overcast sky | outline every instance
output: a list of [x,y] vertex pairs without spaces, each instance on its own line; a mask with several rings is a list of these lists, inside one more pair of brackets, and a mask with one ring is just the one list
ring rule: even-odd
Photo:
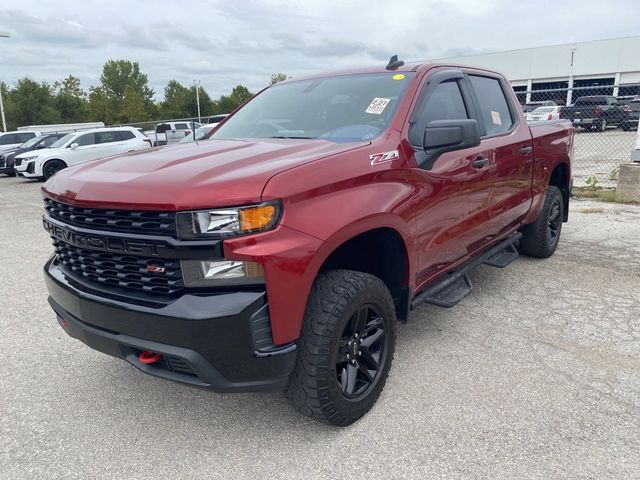
[[384,64],[394,52],[407,61],[447,56],[626,36],[639,34],[640,2],[636,0],[525,1],[511,0],[391,0],[387,1],[303,0],[290,1],[252,0],[219,1],[215,0],[150,1],[2,0],[0,7],[0,31],[12,34],[10,39],[0,38],[0,80],[10,84],[26,75],[36,80],[52,82],[71,74],[78,76],[86,87],[98,84],[102,65],[108,59],[127,59],[139,62],[158,98],[162,98],[164,86],[172,77],[188,85],[198,78],[213,98],[228,93],[234,85],[242,83],[254,91],[267,84],[272,73],[284,72],[293,77],[314,72],[356,65]]

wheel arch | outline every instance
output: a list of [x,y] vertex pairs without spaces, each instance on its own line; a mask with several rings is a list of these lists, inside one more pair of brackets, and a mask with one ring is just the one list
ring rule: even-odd
[[563,221],[568,222],[569,199],[571,194],[571,186],[570,169],[568,163],[561,162],[555,166],[549,178],[548,185],[550,185],[558,187],[562,193],[563,197]]
[[410,283],[411,268],[409,252],[405,239],[398,229],[387,225],[362,230],[334,244],[333,248],[325,254],[323,259],[317,270],[316,275],[331,270],[341,269],[358,271],[371,274],[383,281],[389,290],[394,301],[397,318],[402,321],[406,321],[408,314],[410,295]]

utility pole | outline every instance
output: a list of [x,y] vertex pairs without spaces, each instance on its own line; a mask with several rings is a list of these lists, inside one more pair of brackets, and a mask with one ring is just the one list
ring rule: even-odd
[[196,93],[197,106],[198,118],[198,122],[201,123],[201,116],[200,103],[199,94],[200,82],[195,80],[194,81],[194,82]]
[[[3,131],[3,132],[7,132],[6,123],[3,101],[2,96],[2,88],[0,88],[0,114],[2,119]],[[3,38],[9,38],[11,34],[4,32],[0,32],[0,37]]]

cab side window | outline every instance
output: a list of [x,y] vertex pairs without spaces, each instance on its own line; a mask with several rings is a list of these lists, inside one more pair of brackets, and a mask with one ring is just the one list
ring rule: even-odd
[[514,122],[509,109],[508,102],[499,80],[495,78],[474,75],[470,75],[469,78],[480,108],[479,116],[482,118],[486,128],[486,136],[492,136],[507,132],[512,128]]
[[438,85],[426,102],[423,113],[426,124],[435,120],[451,120],[468,119],[469,117],[458,83],[454,80],[444,82]]

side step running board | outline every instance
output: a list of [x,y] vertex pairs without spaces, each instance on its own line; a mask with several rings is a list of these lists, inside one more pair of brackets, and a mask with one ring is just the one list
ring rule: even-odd
[[447,308],[453,307],[473,291],[473,285],[469,276],[469,272],[481,264],[485,264],[503,269],[519,256],[515,244],[523,235],[518,231],[498,244],[469,261],[456,270],[447,274],[417,294],[411,302],[411,309],[423,302]]

